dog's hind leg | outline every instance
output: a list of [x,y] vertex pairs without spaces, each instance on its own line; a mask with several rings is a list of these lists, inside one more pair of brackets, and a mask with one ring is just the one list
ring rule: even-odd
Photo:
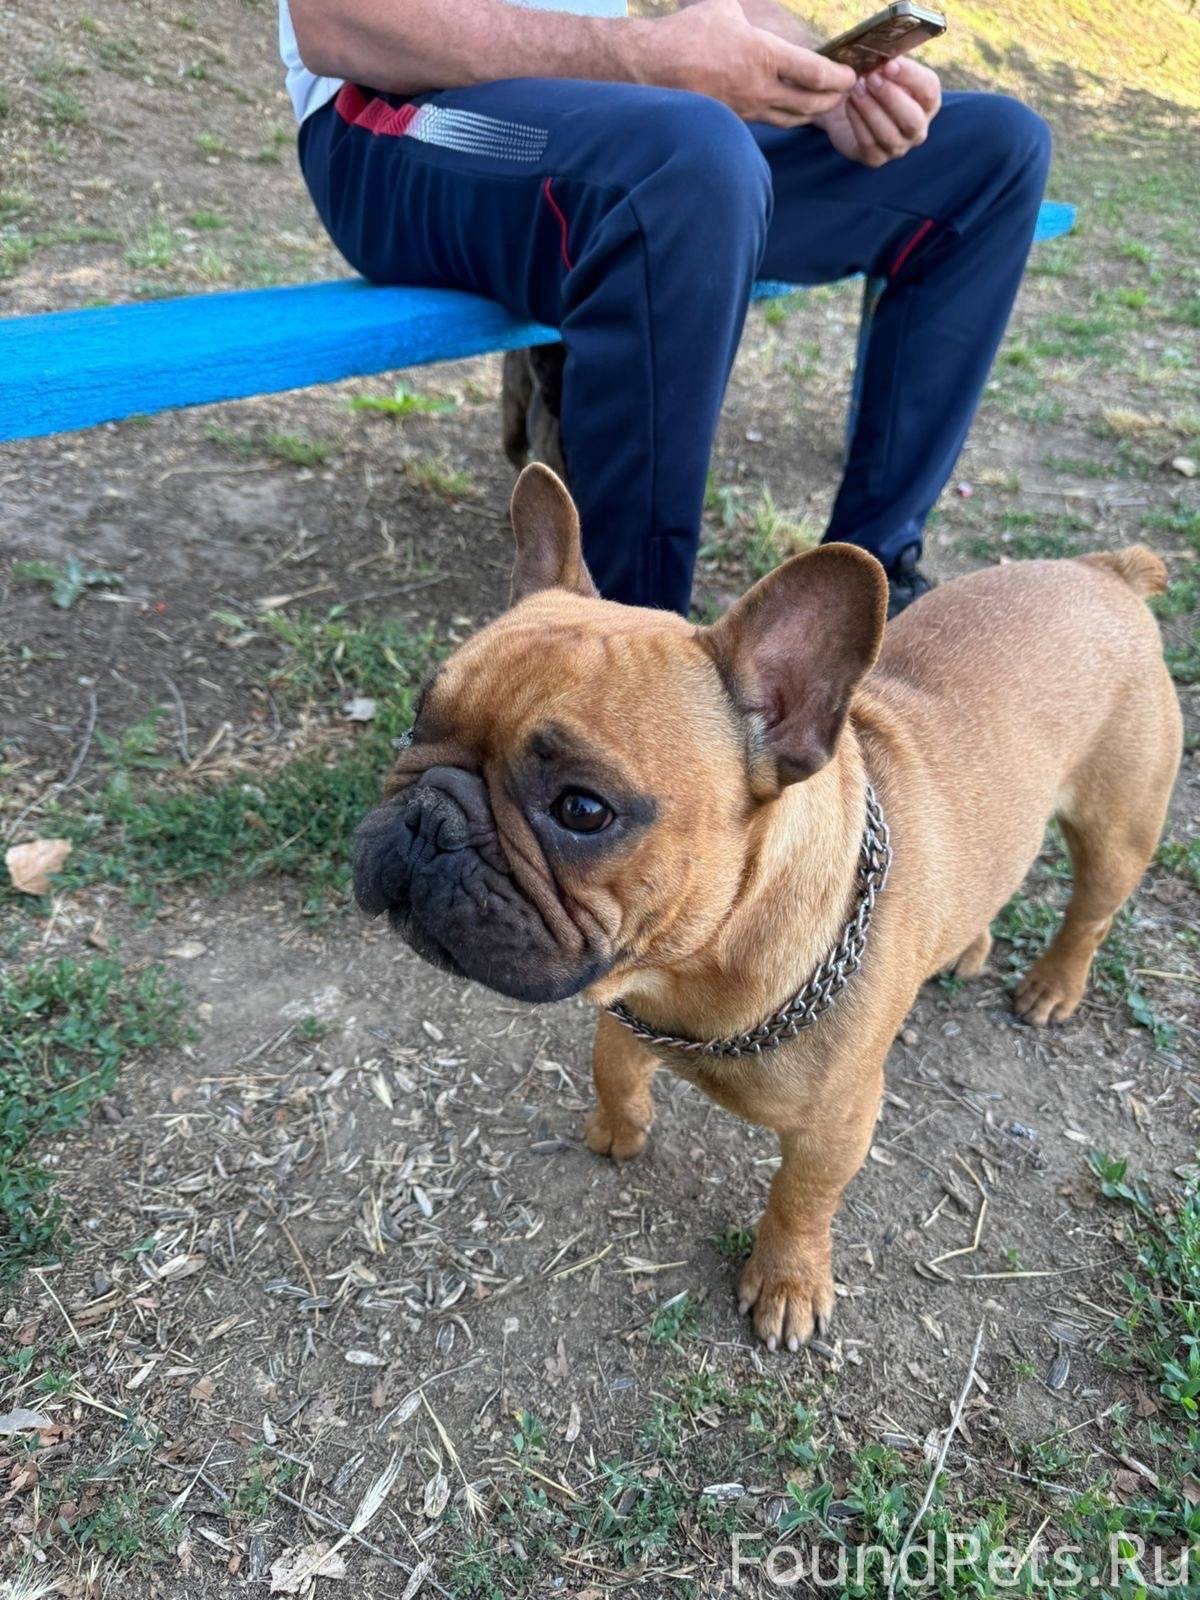
[[1073,890],[1062,923],[1044,954],[1033,964],[1016,989],[1013,1003],[1017,1013],[1036,1026],[1063,1021],[1075,1011],[1082,997],[1095,952],[1108,933],[1115,914],[1137,886],[1153,856],[1160,834],[1174,769],[1173,763],[1163,785],[1138,785],[1138,793],[1113,794],[1118,783],[1100,783],[1083,804],[1075,803],[1059,817],[1072,864]]
[[989,929],[985,928],[958,957],[952,970],[955,977],[962,979],[971,979],[980,975],[984,970],[992,948],[992,937]]
[[620,1160],[632,1159],[644,1148],[654,1116],[650,1084],[660,1062],[631,1033],[605,1012],[598,1021],[593,1050],[593,1077],[599,1104],[588,1116],[585,1125],[585,1140],[591,1151]]

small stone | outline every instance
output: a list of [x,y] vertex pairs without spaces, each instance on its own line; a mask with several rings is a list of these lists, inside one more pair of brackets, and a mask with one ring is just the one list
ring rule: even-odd
[[1173,459],[1171,465],[1174,471],[1190,479],[1197,476],[1197,462],[1191,457],[1180,456]]
[[919,1041],[919,1033],[917,1029],[910,1026],[902,1029],[900,1037],[903,1044],[909,1047],[915,1046]]
[[187,940],[179,945],[168,950],[167,954],[172,957],[186,961],[194,960],[206,954],[207,946],[198,940]]

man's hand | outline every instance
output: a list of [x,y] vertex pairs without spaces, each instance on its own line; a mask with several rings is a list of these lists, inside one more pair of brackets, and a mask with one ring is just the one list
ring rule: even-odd
[[646,79],[703,93],[724,103],[746,121],[760,121],[783,127],[798,127],[834,112],[855,83],[853,70],[748,22],[737,0],[696,0],[679,12],[651,23],[656,71]]
[[925,141],[930,123],[941,107],[941,88],[936,72],[907,56],[889,61],[881,71],[857,80],[851,93],[819,120],[833,145],[843,156],[875,168],[899,158]]

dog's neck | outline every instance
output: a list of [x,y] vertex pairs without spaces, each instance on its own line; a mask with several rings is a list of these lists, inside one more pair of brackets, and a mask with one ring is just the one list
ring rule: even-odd
[[761,809],[739,890],[717,935],[694,956],[638,973],[636,983],[621,988],[626,1005],[642,1020],[664,1033],[699,1039],[725,1038],[756,1026],[794,995],[837,941],[852,910],[857,886],[856,874],[865,819],[867,774],[857,739],[848,726],[830,763],[812,778],[783,790],[778,798]]

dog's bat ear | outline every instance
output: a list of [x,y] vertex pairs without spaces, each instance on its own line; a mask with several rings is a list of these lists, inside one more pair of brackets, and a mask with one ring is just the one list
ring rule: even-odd
[[561,588],[586,597],[597,597],[597,591],[583,561],[578,513],[566,487],[550,469],[537,462],[526,467],[519,476],[511,499],[510,514],[516,545],[511,597],[511,604],[548,588]]
[[741,709],[755,721],[751,748],[773,758],[775,781],[782,786],[811,776],[830,760],[847,714],[854,689],[878,657],[886,621],[887,583],[883,568],[872,555],[853,545],[833,543],[791,558],[757,584],[701,636]]

